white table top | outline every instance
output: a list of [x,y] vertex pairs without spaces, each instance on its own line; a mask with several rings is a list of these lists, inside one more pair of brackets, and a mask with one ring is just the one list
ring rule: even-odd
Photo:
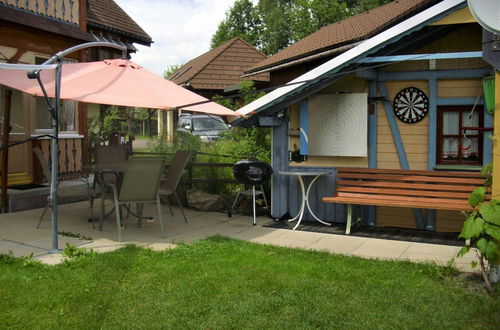
[[301,171],[279,171],[279,174],[287,175],[304,176],[317,176],[328,175],[332,174],[332,172],[324,171],[309,172]]

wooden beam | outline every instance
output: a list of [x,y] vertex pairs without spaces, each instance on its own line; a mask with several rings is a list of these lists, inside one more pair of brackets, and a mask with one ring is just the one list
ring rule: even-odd
[[495,111],[494,120],[493,153],[493,173],[492,194],[492,198],[499,200],[500,198],[500,71],[496,71],[495,76]]
[[8,203],[7,186],[8,188],[8,169],[9,139],[9,135],[11,130],[10,121],[12,93],[12,89],[5,89],[5,102],[3,123],[2,142],[1,147],[2,145],[1,172],[1,213],[7,213],[9,208]]
[[[492,162],[492,152],[493,148],[492,139],[492,131],[484,131],[482,132],[483,136],[483,164],[488,164]],[[492,114],[490,114],[485,106],[483,109],[484,113],[484,121],[483,126],[486,128],[493,127],[493,118]]]

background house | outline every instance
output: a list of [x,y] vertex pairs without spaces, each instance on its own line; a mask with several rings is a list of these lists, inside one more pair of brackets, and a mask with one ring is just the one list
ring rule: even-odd
[[[93,41],[107,41],[126,46],[130,54],[137,50],[132,44],[137,43],[149,46],[152,42],[151,37],[139,26],[113,0],[21,1],[0,0],[0,61],[11,63],[40,64],[57,52],[82,43]],[[80,104],[65,100],[61,114],[59,172],[68,174],[79,172],[88,159],[87,136],[87,111],[99,111],[99,105]],[[22,141],[48,133],[50,126],[50,117],[43,99],[29,96],[18,91],[12,91],[11,110],[11,122],[12,130],[9,138],[10,142]],[[48,156],[49,139],[36,139],[9,149],[8,176],[8,185],[13,186],[42,181],[41,169],[32,156],[32,148],[39,145]],[[93,61],[108,58],[118,58],[122,56],[121,52],[114,49],[103,49],[99,48],[77,52],[69,55],[66,61]],[[0,102],[3,116],[6,99],[6,87],[0,87]]]
[[[331,171],[332,175],[321,179],[311,193],[310,201],[320,218],[333,222],[345,222],[345,209],[343,205],[328,205],[321,202],[321,197],[333,194],[336,167],[346,166],[380,168],[431,170],[477,170],[492,159],[491,131],[465,130],[461,127],[491,128],[493,123],[491,115],[484,103],[483,79],[494,74],[492,63],[483,59],[485,50],[483,38],[489,38],[470,13],[466,1],[455,0],[433,1],[399,0],[328,26],[258,64],[247,72],[270,72],[272,85],[291,81],[302,82],[276,90],[238,110],[248,118],[238,122],[244,126],[271,126],[273,133],[273,167],[276,173],[283,170]],[[442,231],[460,231],[464,217],[456,212],[440,211],[425,212],[385,207],[360,207],[356,212],[370,225],[406,227]],[[288,212],[295,214],[300,204],[299,188],[294,177],[273,175],[272,214],[276,218]],[[427,111],[421,116],[398,119],[393,109],[394,101],[409,91],[418,91],[418,100],[425,99]],[[308,159],[300,163],[289,161],[288,154],[296,149]]]
[[[177,84],[209,99],[217,95],[222,96],[238,93],[239,83],[246,80],[252,80],[256,88],[263,88],[268,86],[269,78],[269,72],[248,75],[244,78],[242,78],[245,71],[263,60],[267,56],[238,36],[223,44],[189,61],[173,73],[168,79]],[[175,114],[172,111],[159,113],[159,133],[166,131],[169,132],[169,138],[172,139],[173,128],[176,124]]]
[[313,69],[348,50],[378,33],[410,17],[416,13],[431,6],[440,0],[406,0],[402,1],[395,1],[368,11],[328,25],[296,42],[279,52],[258,63],[244,72],[249,75],[265,73],[270,73],[270,86],[276,86],[284,84],[297,77]]

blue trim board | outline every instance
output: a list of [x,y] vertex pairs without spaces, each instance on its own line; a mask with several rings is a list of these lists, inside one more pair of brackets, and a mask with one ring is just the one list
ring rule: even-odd
[[[409,170],[409,165],[404,147],[399,130],[394,113],[392,107],[391,108],[392,103],[388,102],[384,102],[384,106],[386,115],[391,131],[391,132],[396,149],[400,164],[401,169]],[[385,83],[379,81],[378,88],[382,97],[388,100],[388,92]]]
[[308,155],[308,126],[309,128],[308,119],[308,99],[306,98],[300,102],[300,154],[303,155]]
[[[394,113],[391,106],[391,103],[387,102],[383,102],[384,104],[385,111],[389,124],[391,131],[392,136],[395,144],[398,156],[400,163],[401,169],[409,170],[409,166],[404,147]],[[420,209],[412,209],[414,214],[415,221],[418,229],[425,229],[424,222]],[[388,99],[388,93],[386,85],[383,81],[378,83],[378,88],[381,96]]]
[[386,56],[368,57],[360,59],[357,63],[370,63],[393,62],[412,61],[421,60],[444,59],[457,59],[476,58],[480,58],[483,56],[482,51],[474,51],[472,52],[461,52],[443,53],[421,54],[399,55]]
[[[429,89],[429,97],[428,130],[428,170],[433,170],[436,163],[436,159],[437,145],[436,141],[437,133],[437,120],[438,88],[437,79],[431,79],[428,81]],[[429,230],[434,231],[435,225],[435,218],[436,214],[435,210],[427,210],[427,224],[426,229]]]

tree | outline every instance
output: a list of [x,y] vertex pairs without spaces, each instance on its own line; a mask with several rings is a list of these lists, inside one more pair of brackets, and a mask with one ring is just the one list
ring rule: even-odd
[[335,22],[386,3],[391,0],[341,0],[337,1],[325,0],[259,0],[255,7],[250,0],[237,0],[233,6],[226,14],[225,19],[221,22],[212,38],[212,49],[234,37],[239,36],[269,56],[325,26]]
[[350,16],[349,10],[345,2],[324,0],[304,0],[300,1],[296,1],[291,16],[292,41],[297,41],[316,31],[325,26]]
[[172,65],[168,65],[166,70],[165,68],[163,75],[164,79],[167,79],[171,77],[173,73],[174,73],[180,69],[183,65],[181,64],[174,64]]
[[261,22],[254,7],[252,2],[249,0],[237,0],[228,12],[226,12],[226,18],[220,23],[216,33],[212,36],[211,47],[214,48],[237,36],[239,36],[249,43],[256,47],[259,46],[260,32],[260,28]]

